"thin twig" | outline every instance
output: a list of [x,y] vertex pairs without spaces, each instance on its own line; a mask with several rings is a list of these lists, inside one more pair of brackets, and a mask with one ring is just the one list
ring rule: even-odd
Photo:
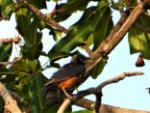
[[116,76],[115,77],[105,81],[100,84],[100,85],[96,88],[101,89],[107,85],[112,84],[110,83],[115,83],[119,82],[119,81],[124,79],[125,77],[129,77],[142,75],[145,73],[142,72],[124,72]]
[[0,62],[0,66],[3,65],[4,65],[4,66],[13,64],[21,60],[22,60],[23,57],[21,55],[20,57],[16,57],[14,61],[8,62]]
[[57,112],[58,113],[65,113],[66,110],[71,103],[71,100],[67,98],[63,101],[63,102],[61,106],[59,108]]
[[101,83],[100,82],[100,86],[99,84],[96,88],[91,88],[78,92],[77,97],[78,98],[82,98],[88,95],[92,94],[96,94],[100,92],[101,92],[102,88],[105,87],[105,86],[110,84],[119,82],[119,81],[124,79],[126,77],[136,76],[143,75],[143,73],[141,72],[124,72],[116,76],[115,77],[105,81]]
[[68,33],[68,30],[62,26],[52,19],[47,17],[47,16],[42,13],[39,9],[34,6],[30,4],[26,1],[24,2],[25,1],[21,2],[17,1],[22,7],[22,8],[26,8],[34,14],[39,18],[45,22],[46,24],[52,28],[56,29],[65,33]]
[[18,106],[16,100],[14,100],[10,94],[9,93],[9,92],[1,82],[0,83],[0,95],[3,99],[5,103],[4,110],[5,111],[7,111],[11,113],[22,113],[22,112]]
[[0,38],[0,43],[16,43],[16,44],[20,42],[21,40],[20,36],[17,36],[13,38]]
[[0,17],[0,21],[8,19],[7,17]]

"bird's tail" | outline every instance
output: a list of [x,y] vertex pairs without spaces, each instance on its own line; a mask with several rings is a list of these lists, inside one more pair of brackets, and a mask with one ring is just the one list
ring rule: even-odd
[[57,103],[61,103],[63,101],[64,97],[64,95],[60,89],[56,88],[57,87],[51,84],[49,85],[45,85],[42,90],[41,93],[44,98],[44,101],[46,106],[50,106],[56,104]]

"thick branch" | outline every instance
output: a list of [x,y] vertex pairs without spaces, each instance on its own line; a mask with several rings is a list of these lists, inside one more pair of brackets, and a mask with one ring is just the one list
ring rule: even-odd
[[7,111],[11,113],[22,113],[20,109],[17,104],[17,103],[12,97],[9,93],[8,91],[2,83],[0,81],[0,95],[3,99],[5,103],[4,110],[5,111]]
[[[150,112],[146,111],[136,110],[124,108],[116,107],[104,104],[102,104],[100,109],[100,113],[150,113]],[[93,110],[95,105],[95,102],[92,101],[87,99],[80,99],[82,100],[74,101],[74,104],[81,107],[86,108],[90,110]]]
[[145,3],[148,2],[148,1],[145,2],[143,2],[139,3],[134,9],[131,13],[127,19],[127,15],[125,12],[121,17],[121,18],[117,24],[113,29],[109,36],[103,41],[95,51],[93,55],[93,59],[95,60],[89,62],[86,66],[87,68],[87,72],[88,72],[93,69],[93,67],[99,63],[102,59],[105,56],[110,53],[117,44],[122,40],[124,36],[130,28],[135,21],[140,15],[144,11],[144,7]]

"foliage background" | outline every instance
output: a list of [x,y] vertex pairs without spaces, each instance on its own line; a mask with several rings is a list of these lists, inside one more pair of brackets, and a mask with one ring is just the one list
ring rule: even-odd
[[[149,96],[145,89],[145,88],[149,86],[149,81],[147,80],[150,80],[149,73],[149,68],[148,70],[149,65],[150,65],[148,61],[146,61],[146,66],[142,68],[138,69],[134,66],[137,56],[137,54],[135,55],[130,56],[129,53],[128,43],[127,36],[119,45],[118,47],[113,50],[109,57],[109,61],[102,73],[101,76],[94,80],[90,78],[81,88],[82,89],[83,89],[87,88],[87,84],[91,83],[91,86],[96,86],[95,82],[96,83],[102,82],[101,81],[111,77],[111,76],[123,71],[131,71],[138,70],[145,71],[145,76],[141,77],[131,78],[123,81],[118,84],[113,85],[109,86],[104,89],[104,95],[103,102],[106,103],[113,105],[118,105],[120,106],[134,108],[139,109],[150,110],[149,108],[150,108],[149,104],[144,104],[149,102],[150,100]],[[11,37],[17,34],[15,30],[14,29],[15,27],[14,18],[10,19],[13,21],[9,22],[4,22],[4,21],[0,23],[1,25],[2,31],[0,28],[0,32],[1,36],[6,37]],[[49,37],[49,30],[45,29],[41,32],[43,33],[42,39],[43,45],[43,50],[47,52],[48,52],[53,45],[54,41],[50,35]],[[40,75],[43,73],[37,73],[40,68],[37,61],[32,62],[24,60],[23,63],[26,67],[22,70],[30,74],[34,74],[35,70],[37,75],[40,74]],[[32,86],[32,82],[30,87],[33,92],[28,91],[31,98],[30,99],[28,99],[34,103],[38,103],[39,104],[34,106],[32,106],[35,111],[38,110],[38,111],[40,110],[34,108],[40,108],[38,105],[40,105],[41,101],[37,102],[34,100],[33,95],[39,91],[40,86],[38,86],[33,91]],[[68,27],[69,23],[73,23],[75,17],[81,14],[80,12],[79,14],[72,16],[72,18],[70,21],[66,20],[67,21],[60,23],[64,26]],[[47,70],[43,72],[47,77],[48,74],[48,76],[52,74],[53,68],[49,69],[49,67]],[[43,57],[40,57],[42,66],[47,60],[47,58]],[[40,41],[38,40],[33,40],[30,42],[34,41],[38,41],[36,43],[36,47],[40,46]],[[36,79],[32,81],[35,83],[37,82],[39,83],[41,81],[37,81],[40,76],[33,78]],[[23,81],[19,86],[18,84],[16,88],[20,89],[22,88],[22,84],[26,82]],[[65,64],[69,60],[61,60],[61,65]],[[15,65],[14,66],[15,70],[18,69],[20,72],[19,66]],[[15,77],[15,82],[21,79],[23,79],[19,77],[17,77],[16,79]],[[34,39],[32,34],[30,39]],[[20,73],[22,74],[25,76],[26,73]],[[17,55],[14,51],[14,57],[16,55]],[[27,80],[31,79],[27,77],[26,80]],[[13,83],[13,81],[10,85],[11,87]],[[31,50],[31,54],[34,50],[34,47],[32,52]],[[31,27],[27,27],[26,29],[30,28]],[[42,34],[37,34],[38,36]],[[13,27],[11,28],[10,24]],[[12,79],[10,79],[12,82],[13,77]],[[9,25],[10,27],[6,27]],[[8,31],[10,31],[9,33],[8,35]],[[27,37],[27,41],[28,43],[28,39]],[[34,57],[34,55],[30,58]],[[47,4],[50,5],[52,4]],[[116,13],[115,16],[116,18]],[[25,33],[27,32],[26,30]],[[94,97],[89,97],[92,98]]]

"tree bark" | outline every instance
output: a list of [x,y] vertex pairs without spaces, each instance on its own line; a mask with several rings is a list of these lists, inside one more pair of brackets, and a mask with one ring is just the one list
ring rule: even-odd
[[5,103],[4,108],[4,113],[22,113],[22,112],[18,106],[17,103],[12,97],[9,93],[9,92],[1,82],[0,83],[0,95],[3,99]]
[[[133,109],[124,108],[112,106],[110,105],[102,104],[100,108],[100,113],[150,113],[150,111],[135,110]],[[80,101],[76,101],[74,104],[81,107],[86,108],[90,110],[93,110],[95,105],[96,104],[92,101],[87,99],[81,99]]]

